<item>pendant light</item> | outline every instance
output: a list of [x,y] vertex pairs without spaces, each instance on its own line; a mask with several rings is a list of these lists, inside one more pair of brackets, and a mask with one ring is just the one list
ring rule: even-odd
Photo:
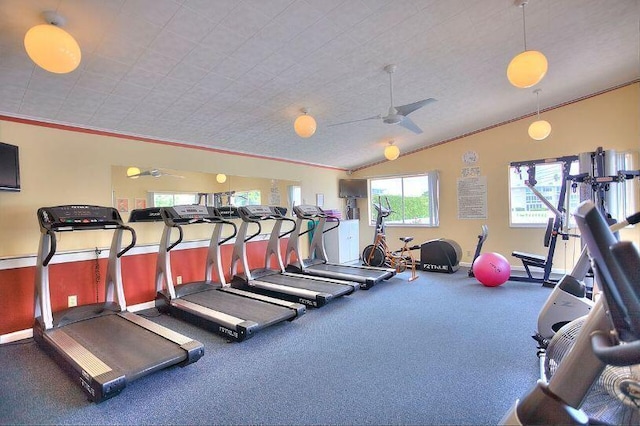
[[507,77],[511,84],[519,88],[529,88],[540,82],[546,74],[548,67],[548,62],[545,56],[541,52],[533,50],[527,50],[526,39],[525,7],[529,0],[516,0],[515,4],[522,8],[523,21],[524,51],[513,58],[509,64],[507,70]]
[[52,11],[42,13],[46,23],[35,26],[28,30],[24,38],[24,43],[25,49],[29,57],[39,66],[45,70],[54,73],[62,74],[71,72],[77,68],[81,60],[81,51],[79,46],[75,39],[67,32],[60,27],[64,25],[66,21],[62,16]]
[[533,139],[537,141],[544,140],[550,135],[551,131],[551,126],[549,122],[545,120],[540,120],[539,92],[540,93],[542,89],[537,89],[533,91],[535,92],[537,99],[537,120],[530,124],[528,131],[529,136]]
[[399,157],[400,153],[400,152],[399,148],[395,145],[393,140],[392,140],[388,142],[388,146],[385,147],[384,151],[384,155],[387,160],[391,161],[395,160]]
[[294,123],[294,129],[297,135],[303,138],[309,138],[315,133],[317,124],[314,118],[308,114],[310,110],[306,107],[301,109],[302,115],[297,118]]

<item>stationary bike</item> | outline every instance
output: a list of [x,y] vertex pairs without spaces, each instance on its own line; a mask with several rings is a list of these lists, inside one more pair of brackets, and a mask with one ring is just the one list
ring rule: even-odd
[[400,250],[391,251],[389,248],[386,241],[384,218],[388,217],[392,212],[387,196],[385,199],[387,207],[384,207],[379,196],[379,202],[373,204],[377,211],[376,228],[376,232],[373,244],[367,246],[363,251],[362,258],[365,265],[376,267],[387,266],[395,269],[397,273],[403,272],[410,266],[412,273],[408,281],[413,281],[417,279],[416,270],[416,261],[411,251],[420,247],[414,246],[409,247],[408,244],[413,241],[413,237],[399,237],[404,244]]

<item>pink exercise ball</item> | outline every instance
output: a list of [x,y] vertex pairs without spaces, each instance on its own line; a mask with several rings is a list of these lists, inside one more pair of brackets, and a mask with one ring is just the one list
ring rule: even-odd
[[500,254],[491,252],[486,252],[477,257],[472,266],[473,273],[479,282],[485,286],[490,287],[498,286],[504,283],[509,279],[511,271],[510,265],[507,259]]

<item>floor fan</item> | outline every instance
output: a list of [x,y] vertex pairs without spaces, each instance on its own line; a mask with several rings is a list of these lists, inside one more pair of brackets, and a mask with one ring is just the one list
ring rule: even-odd
[[[607,424],[618,425],[627,425],[640,424],[640,364],[628,367],[607,366],[599,378],[594,384],[585,398],[581,407],[590,419]],[[545,364],[545,371],[546,379],[549,380],[562,360],[571,350],[574,341],[581,329],[586,317],[581,317],[565,325],[554,335],[549,344]]]

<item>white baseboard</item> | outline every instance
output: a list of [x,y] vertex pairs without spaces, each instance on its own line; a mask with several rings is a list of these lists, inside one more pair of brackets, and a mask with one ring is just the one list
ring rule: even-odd
[[0,344],[15,342],[20,340],[27,339],[33,337],[33,328],[21,330],[3,335],[0,335]]
[[145,302],[138,304],[134,305],[130,305],[127,307],[127,311],[132,312],[136,312],[147,309],[155,308],[155,301],[151,301],[149,302]]

